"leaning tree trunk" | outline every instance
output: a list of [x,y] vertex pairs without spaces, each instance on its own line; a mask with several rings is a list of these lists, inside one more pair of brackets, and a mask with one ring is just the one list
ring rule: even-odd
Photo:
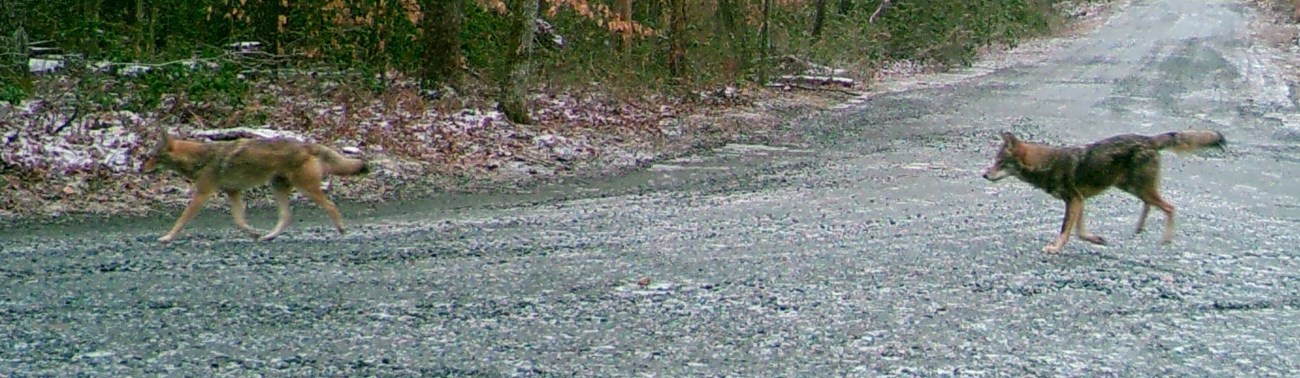
[[538,0],[510,0],[510,12],[514,18],[512,22],[514,30],[512,34],[515,46],[509,53],[509,66],[506,74],[501,75],[500,109],[510,121],[523,124],[529,124],[533,123],[528,109],[526,95],[528,86],[527,81],[530,69],[530,60],[533,43],[536,17],[538,10]]

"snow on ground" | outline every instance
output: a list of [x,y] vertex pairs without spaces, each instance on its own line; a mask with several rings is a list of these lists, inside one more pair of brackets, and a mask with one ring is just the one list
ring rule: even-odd
[[[74,115],[72,109],[52,105],[44,101],[26,101],[19,104],[0,104],[0,134],[5,142],[0,157],[6,164],[20,168],[51,172],[98,171],[125,172],[138,170],[158,126],[181,138],[205,140],[224,140],[253,137],[278,137],[329,144],[354,153],[386,153],[392,143],[363,144],[366,135],[383,134],[418,151],[405,151],[415,157],[430,153],[455,153],[471,159],[478,155],[482,160],[536,160],[571,161],[593,156],[596,150],[590,137],[582,129],[623,126],[633,123],[653,123],[663,117],[671,116],[672,109],[661,108],[652,113],[610,101],[598,101],[594,96],[538,95],[535,100],[537,125],[515,125],[498,111],[468,108],[449,112],[440,112],[430,107],[414,111],[409,107],[386,107],[378,101],[351,108],[316,99],[286,99],[286,103],[311,108],[315,123],[326,126],[293,131],[281,123],[218,129],[200,129],[190,125],[161,123],[156,114],[142,115],[127,111],[113,111]],[[356,135],[329,135],[346,126],[356,129]],[[488,165],[505,166],[507,162],[501,161]]]
[[0,150],[0,159],[7,164],[27,168],[61,172],[106,169],[116,172],[128,171],[139,167],[131,158],[131,152],[139,143],[139,136],[124,125],[139,124],[142,119],[134,113],[125,111],[108,112],[87,115],[68,122],[72,112],[54,111],[42,111],[43,107],[39,102],[27,101],[14,106],[7,104],[0,105],[0,135],[3,135],[4,148]]

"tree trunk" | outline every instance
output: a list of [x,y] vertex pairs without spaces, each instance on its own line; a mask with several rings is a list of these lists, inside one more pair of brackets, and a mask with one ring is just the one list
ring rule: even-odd
[[669,71],[673,77],[680,78],[684,70],[685,66],[686,50],[685,52],[687,23],[686,12],[686,4],[689,0],[671,0],[670,19],[670,48],[668,60]]
[[96,38],[95,29],[100,27],[100,18],[101,0],[83,0],[82,14],[86,21],[86,26],[89,30],[83,34],[83,39],[80,44],[87,57],[94,58],[99,56],[99,44],[100,38]]
[[[630,23],[632,20],[632,0],[617,0],[619,18],[624,22]],[[621,35],[620,47],[623,53],[627,53],[631,47],[632,35],[630,30],[624,30]]]
[[462,8],[463,0],[425,0],[425,8],[429,11],[423,14],[422,23],[424,28],[429,34],[428,44],[424,49],[424,61],[422,83],[427,89],[435,89],[439,85],[446,85],[456,89],[461,85],[464,72],[461,68],[465,65],[461,35],[464,23]]
[[772,0],[762,0],[762,16],[760,34],[760,61],[763,62],[760,66],[759,74],[761,83],[766,83],[768,80],[768,68],[767,59],[770,55],[771,46],[770,39],[770,20]]
[[145,0],[136,0],[135,5],[135,32],[134,48],[136,57],[140,58],[144,56],[144,48],[142,44],[145,38]]
[[535,19],[538,12],[538,0],[510,0],[510,11],[513,18],[512,23],[514,31],[514,46],[509,53],[509,66],[505,75],[501,75],[500,109],[510,121],[522,124],[533,124],[528,108],[526,95],[528,86],[527,81],[530,69],[530,60],[533,43],[535,27]]
[[146,50],[150,57],[154,57],[157,45],[158,37],[156,33],[156,28],[159,17],[158,15],[160,7],[156,4],[150,4],[150,14],[148,22],[146,43]]
[[724,75],[732,80],[740,76],[745,66],[747,50],[743,48],[743,33],[736,28],[737,11],[736,0],[719,0],[715,14],[714,31],[714,39],[722,52],[727,55],[723,63]]
[[819,40],[824,26],[826,7],[827,0],[817,0],[816,5],[816,10],[814,23],[812,31],[812,36],[814,40]]
[[718,7],[716,12],[719,34],[727,34],[735,32],[736,7],[734,1],[736,0],[718,0]]

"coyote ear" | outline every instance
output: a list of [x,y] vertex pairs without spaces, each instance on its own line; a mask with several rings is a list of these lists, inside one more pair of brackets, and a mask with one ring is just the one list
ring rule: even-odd
[[1010,145],[1014,145],[1019,143],[1019,139],[1009,132],[1004,131],[1000,134],[1002,139],[1005,144]]
[[157,142],[154,148],[159,151],[166,150],[169,145],[170,145],[171,139],[170,135],[160,126],[156,127],[156,131],[158,135]]

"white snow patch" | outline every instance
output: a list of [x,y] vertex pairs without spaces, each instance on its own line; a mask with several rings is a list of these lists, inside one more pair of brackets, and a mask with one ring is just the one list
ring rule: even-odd
[[307,141],[307,138],[300,134],[292,131],[263,128],[237,127],[233,128],[205,130],[198,130],[191,132],[191,135],[211,140],[228,140],[238,138],[279,138],[290,139],[300,141]]
[[128,76],[135,76],[141,74],[146,73],[152,69],[152,68],[148,66],[132,64],[124,67],[119,71],[120,74]]
[[762,145],[744,144],[736,144],[735,143],[725,145],[720,149],[730,152],[743,154],[747,153],[752,154],[766,154],[776,152],[804,152],[806,151],[782,147]]
[[[130,157],[131,150],[138,144],[139,136],[122,125],[127,119],[136,124],[140,122],[140,116],[128,111],[90,114],[78,119],[62,129],[55,129],[66,122],[68,115],[57,115],[53,121],[46,120],[39,124],[29,122],[18,130],[6,130],[4,136],[5,148],[0,150],[0,160],[21,166],[63,171],[105,168],[118,172],[136,169]],[[25,115],[38,111],[36,103],[23,103],[13,109]]]
[[45,73],[54,71],[64,66],[64,62],[60,60],[39,58],[30,58],[28,63],[30,72],[35,73]]

